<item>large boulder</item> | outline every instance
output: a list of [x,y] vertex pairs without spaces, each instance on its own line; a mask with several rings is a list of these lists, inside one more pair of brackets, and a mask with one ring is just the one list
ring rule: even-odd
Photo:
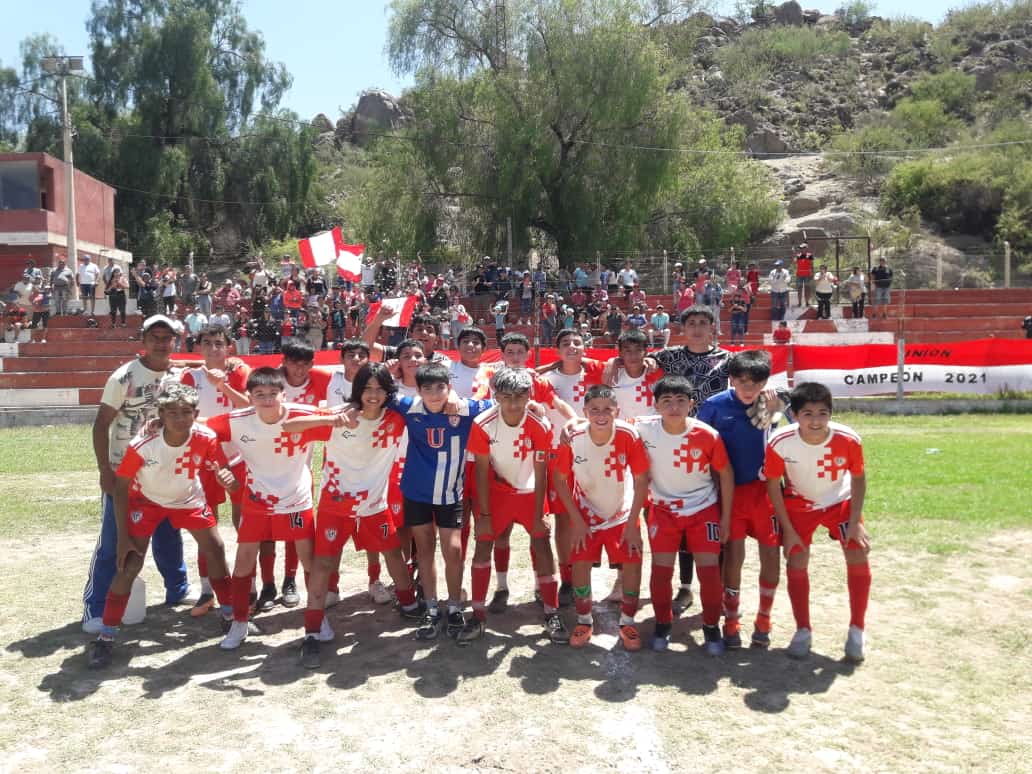
[[843,236],[856,234],[857,224],[856,217],[849,212],[841,211],[832,211],[797,223],[797,229],[808,232],[818,230],[834,236],[839,235]]
[[311,123],[318,133],[333,132],[335,128],[333,124],[324,113],[319,113],[313,118]]
[[787,212],[790,218],[797,218],[812,214],[820,210],[822,206],[821,201],[816,198],[805,196],[799,196],[792,199],[787,206]]
[[746,109],[739,109],[730,115],[725,119],[728,124],[736,124],[744,127],[746,134],[750,134],[756,130],[760,123],[760,119],[753,113]]
[[406,124],[408,117],[398,102],[393,96],[382,90],[371,90],[362,94],[353,114],[351,132],[352,142],[360,146],[364,147],[382,133],[402,128]]
[[764,128],[751,132],[746,139],[746,146],[748,151],[754,155],[766,155],[787,153],[789,149],[788,143],[772,130]]
[[804,21],[802,8],[796,0],[789,0],[773,9],[774,18],[776,23],[789,26],[802,26]]

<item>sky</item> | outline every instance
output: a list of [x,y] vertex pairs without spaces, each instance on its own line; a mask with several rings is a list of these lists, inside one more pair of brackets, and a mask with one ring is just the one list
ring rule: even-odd
[[[368,88],[382,88],[396,96],[413,81],[410,76],[399,77],[392,72],[384,53],[387,34],[387,3],[365,0],[241,0],[249,28],[263,32],[268,58],[284,63],[293,77],[293,85],[281,104],[307,119],[323,112],[333,121],[356,102],[359,94]],[[85,23],[91,7],[91,0],[49,0],[45,3],[25,3],[6,0],[0,29],[0,64],[19,67],[19,41],[32,34],[49,32],[63,43],[67,55],[90,54]],[[948,9],[965,4],[968,0],[910,0],[904,13],[939,23]],[[892,16],[900,14],[900,5],[887,0],[875,3],[875,14]],[[842,2],[802,0],[802,7],[818,7],[829,13]],[[718,2],[717,8],[732,9],[735,2]]]

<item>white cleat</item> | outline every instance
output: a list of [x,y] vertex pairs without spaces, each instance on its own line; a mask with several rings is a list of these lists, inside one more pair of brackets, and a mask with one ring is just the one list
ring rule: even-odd
[[368,591],[371,598],[377,604],[386,604],[392,601],[392,594],[379,579],[369,585]]
[[320,631],[318,635],[318,640],[321,642],[331,642],[335,637],[335,633],[325,617],[322,620]]
[[340,601],[340,595],[338,592],[328,591],[326,595],[324,607],[328,609],[337,605]]
[[103,618],[99,616],[97,617],[92,617],[82,623],[82,629],[84,633],[95,635],[100,633],[103,628]]
[[812,641],[812,634],[810,629],[803,628],[797,630],[787,648],[787,653],[789,657],[796,659],[802,659],[807,657],[810,653]]
[[224,650],[235,650],[239,648],[248,635],[248,623],[234,620],[230,626],[229,631],[220,643],[219,647]]
[[855,626],[850,625],[844,647],[846,661],[856,664],[862,663],[865,659],[864,650],[865,639],[863,630]]

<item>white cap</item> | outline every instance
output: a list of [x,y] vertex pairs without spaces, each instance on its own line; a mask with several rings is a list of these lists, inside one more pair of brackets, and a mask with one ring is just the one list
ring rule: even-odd
[[144,321],[141,327],[142,332],[145,333],[151,328],[156,325],[164,325],[171,329],[176,335],[180,335],[183,330],[182,324],[178,321],[161,314],[157,314],[149,317]]

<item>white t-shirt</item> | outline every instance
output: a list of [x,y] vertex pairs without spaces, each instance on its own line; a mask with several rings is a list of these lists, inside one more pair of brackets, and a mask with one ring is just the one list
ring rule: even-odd
[[452,361],[450,365],[451,381],[451,387],[460,398],[472,398],[485,381],[483,377],[483,366],[479,365],[473,367],[467,366],[458,361]]
[[199,473],[203,470],[216,470],[227,463],[214,432],[203,426],[195,424],[186,443],[176,447],[169,446],[160,428],[156,433],[136,435],[128,446],[117,472],[119,476],[134,479],[129,491],[158,505],[172,509],[199,510],[205,508],[206,500]]
[[785,477],[785,492],[786,504],[801,503],[805,509],[822,509],[851,499],[851,475],[863,475],[865,467],[860,436],[849,428],[836,422],[830,422],[828,440],[819,444],[808,444],[800,437],[797,424],[791,424],[774,432],[768,441],[763,472],[768,481]]
[[375,265],[363,264],[361,271],[361,282],[363,286],[373,286],[375,283]]
[[716,430],[706,424],[690,418],[684,433],[674,435],[664,430],[660,415],[640,418],[635,424],[650,458],[650,493],[653,503],[665,506],[679,516],[690,516],[718,502],[718,491],[712,472],[723,470],[729,463],[725,447]]
[[252,275],[252,283],[255,288],[267,287],[270,282],[270,277],[268,272],[264,269],[258,269]]
[[505,422],[499,406],[495,406],[477,416],[472,426],[466,449],[470,455],[489,454],[492,468],[502,487],[510,487],[518,493],[533,493],[535,489],[535,463],[546,461],[551,448],[551,434],[548,421],[526,412],[521,422],[515,428]]
[[287,434],[282,427],[283,422],[292,418],[313,415],[313,409],[297,404],[286,404],[283,419],[269,425],[260,419],[254,407],[248,407],[209,419],[208,424],[222,442],[232,442],[238,447],[247,467],[244,507],[266,511],[274,514],[291,513],[312,508],[312,476],[308,464],[311,446],[300,433]]
[[634,269],[627,268],[620,271],[618,275],[618,281],[621,286],[632,286],[640,280],[637,273]]
[[107,380],[100,402],[115,409],[117,413],[109,428],[109,460],[112,466],[117,467],[121,461],[128,445],[148,420],[157,414],[155,398],[163,381],[177,379],[171,371],[154,371],[144,366],[141,360],[134,359],[116,369]]
[[782,268],[772,270],[769,275],[770,290],[777,293],[788,292],[791,276],[787,270]]
[[349,403],[352,395],[353,383],[345,377],[344,371],[341,369],[333,372],[327,385],[326,398],[326,407],[331,408]]
[[80,285],[97,285],[100,275],[100,270],[92,261],[88,263],[83,262],[78,265],[78,280]]

